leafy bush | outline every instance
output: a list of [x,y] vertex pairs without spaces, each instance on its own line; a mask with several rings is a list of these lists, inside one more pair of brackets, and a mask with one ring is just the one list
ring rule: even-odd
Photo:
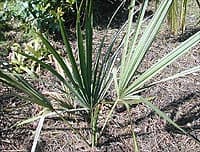
[[75,0],[66,0],[68,1],[62,0],[32,0],[28,1],[20,0],[14,0],[10,1],[6,1],[4,4],[3,13],[1,19],[5,21],[6,20],[8,21],[14,18],[32,27],[34,26],[43,31],[47,31],[52,32],[58,31],[58,27],[56,23],[55,22],[55,13],[58,7],[61,7],[65,13],[72,11],[72,4],[74,4]]
[[0,41],[5,41],[5,37],[4,32],[10,29],[9,25],[5,22],[6,20],[5,14],[4,10],[6,6],[2,3],[4,2],[0,2]]
[[[36,27],[42,31],[42,32],[47,31],[51,33],[54,32],[59,32],[59,28],[57,24],[56,23],[56,18],[55,11],[56,13],[58,7],[62,9],[64,14],[63,15],[63,19],[65,20],[65,24],[66,28],[75,27],[76,17],[76,8],[75,3],[76,1],[79,5],[80,4],[80,0],[46,0],[31,0],[27,1],[23,0],[13,0],[9,1],[5,1],[0,20],[3,21],[9,21],[12,19],[18,20],[26,24],[30,27]],[[95,19],[94,21],[95,25],[99,26],[105,26],[106,23],[107,25],[107,20],[111,17],[113,13],[117,8],[122,1],[122,0],[118,1],[114,0],[96,0],[95,2],[94,9],[94,13]],[[122,13],[126,15],[125,11],[128,12],[128,3],[127,1],[125,5],[124,3],[124,9],[122,9]],[[83,22],[85,17],[84,12],[85,12],[84,5],[81,14],[80,12],[81,17],[81,21]],[[118,23],[120,18],[119,16],[115,19]],[[125,20],[121,21],[122,22]]]
[[27,42],[25,42],[21,45],[17,43],[14,43],[11,47],[11,51],[9,54],[9,58],[10,64],[11,64],[14,71],[18,73],[23,73],[25,72],[34,77],[35,73],[39,73],[40,69],[40,67],[37,63],[32,61],[26,57],[22,55],[21,54],[21,53],[25,53],[31,55],[32,55],[41,60],[47,59],[48,54],[48,50],[46,49],[44,45],[42,45],[41,40],[37,38],[33,38],[35,39],[30,40]]

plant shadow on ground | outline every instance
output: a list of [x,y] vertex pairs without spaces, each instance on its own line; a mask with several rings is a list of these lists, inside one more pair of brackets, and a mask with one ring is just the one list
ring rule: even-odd
[[186,40],[194,34],[198,32],[199,30],[200,32],[200,27],[186,27],[185,31],[181,34],[179,35],[176,41],[181,42],[182,42]]
[[[4,143],[8,142],[7,144],[14,142],[17,140],[20,144],[29,143],[28,150],[32,142],[31,135],[31,131],[35,130],[36,126],[31,125],[15,128],[11,128],[17,121],[22,120],[33,115],[30,111],[30,107],[27,107],[27,109],[20,110],[20,108],[16,111],[11,109],[14,107],[21,106],[22,102],[10,93],[0,95],[0,105],[1,109],[0,112],[1,122],[0,145],[7,145]],[[173,101],[161,109],[162,111],[167,113],[170,117],[173,120],[179,125],[187,131],[193,134],[200,129],[199,124],[198,126],[200,115],[200,100],[200,91],[190,93],[183,97]],[[111,133],[108,127],[103,134],[99,143],[98,147],[107,147],[116,143],[123,143],[127,139],[131,139],[133,135],[129,132],[123,132],[119,131],[115,134]],[[151,118],[155,116],[155,114],[152,110],[151,112],[140,118],[136,118],[135,120],[131,120],[136,126],[140,126],[142,122]],[[67,132],[72,130],[68,129],[70,128],[65,128],[53,126],[44,127],[43,131],[46,132],[54,130]],[[172,126],[168,124],[164,128],[167,132],[175,134],[183,134]],[[126,123],[119,122],[119,130],[127,128],[131,124],[130,120]],[[81,131],[85,131],[87,132],[91,129],[87,127],[77,127],[74,129]],[[66,117],[68,119],[72,122],[77,121],[85,123],[86,120],[80,118],[80,119],[76,118],[76,120]],[[150,132],[140,132],[136,134],[138,137],[143,136],[150,134]],[[53,121],[55,122],[60,121],[59,118],[47,118],[46,121]],[[47,145],[43,141],[37,145]],[[117,114],[126,113],[126,110]],[[29,141],[27,138],[29,136]],[[25,137],[27,140],[25,142]]]
[[[172,120],[174,120],[178,125],[182,126],[185,130],[189,132],[194,131],[198,129],[200,129],[200,126],[196,124],[195,126],[195,122],[198,121],[199,121],[200,115],[200,102],[197,101],[200,101],[200,92],[196,92],[194,93],[188,94],[188,95],[173,102],[169,104],[169,105],[162,109],[164,111],[171,109],[171,113],[170,111],[171,116],[170,116]],[[166,128],[168,131],[177,132],[179,132],[173,126],[169,125],[167,125]],[[183,105],[188,103],[192,101],[193,102],[195,102],[195,104],[191,104],[187,106],[183,109],[182,107]],[[184,109],[185,113],[182,113]],[[179,116],[177,118],[177,115],[181,115]]]
[[[200,124],[200,92],[196,92],[190,93],[182,98],[177,99],[179,100],[175,100],[164,107],[160,110],[168,114],[173,121],[175,121],[175,122],[189,133],[191,133],[195,138],[195,132],[199,132],[200,127],[199,122]],[[108,146],[112,144],[112,143],[121,142],[126,139],[128,139],[132,138],[132,134],[130,133],[119,133],[115,135],[108,133],[104,133],[103,135],[106,139],[106,140],[98,145],[99,147],[104,146]],[[155,112],[151,111],[151,112],[143,117],[139,118],[135,120],[130,120],[136,125],[134,126],[139,126],[144,121],[155,116]],[[175,127],[169,124],[164,125],[164,130],[171,134],[171,133],[178,134],[182,134],[182,132],[178,131]],[[120,128],[125,128],[132,123],[129,120],[128,122],[124,124],[125,123],[120,124]],[[141,132],[143,133],[139,133],[135,134],[139,137],[140,136],[144,136],[149,134],[152,132]]]

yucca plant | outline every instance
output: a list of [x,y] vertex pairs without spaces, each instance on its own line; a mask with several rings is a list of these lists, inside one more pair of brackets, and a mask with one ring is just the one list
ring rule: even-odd
[[[69,41],[64,26],[62,18],[62,11],[58,9],[57,15],[63,41],[65,48],[65,53],[67,57],[62,57],[59,52],[55,50],[48,40],[46,39],[44,35],[38,32],[37,33],[40,38],[50,53],[53,57],[58,68],[53,68],[52,65],[48,64],[44,61],[39,60],[37,57],[22,53],[21,54],[26,57],[38,63],[53,74],[60,82],[61,86],[66,86],[79,102],[79,106],[83,107],[85,108],[90,119],[90,123],[92,131],[91,143],[88,143],[86,139],[82,138],[87,143],[93,147],[96,145],[97,134],[97,124],[98,114],[100,109],[99,104],[103,99],[105,94],[110,86],[112,81],[112,74],[111,70],[114,65],[117,53],[111,54],[116,38],[116,35],[113,39],[110,46],[108,48],[105,56],[102,56],[103,47],[105,39],[105,36],[102,40],[99,49],[96,51],[98,56],[94,56],[95,53],[93,49],[93,7],[93,0],[87,1],[82,1],[79,7],[77,6],[76,34],[77,42],[78,56],[78,60],[77,60]],[[11,72],[5,72],[0,69],[0,80],[5,83],[9,85],[17,88],[21,90],[28,95],[27,99],[44,107],[49,109],[50,111],[58,113],[57,109],[52,106],[52,102],[39,92],[31,86],[28,82],[18,75]],[[80,17],[80,13],[84,2],[85,2],[84,6],[86,6],[86,15],[85,28],[83,32],[81,28]],[[62,88],[59,88],[61,92],[65,93],[66,90]],[[71,105],[66,106],[71,108]],[[85,40],[83,34],[83,33],[85,34]],[[62,107],[63,103],[62,101],[61,105]],[[93,63],[94,57],[95,61]],[[67,103],[65,103],[65,108]]]
[[[129,7],[130,11],[127,23],[119,30],[113,38],[105,54],[102,53],[105,36],[103,38],[96,54],[93,48],[93,28],[92,23],[93,17],[92,13],[93,7],[93,0],[88,0],[86,3],[86,19],[84,32],[86,37],[83,36],[83,32],[80,25],[80,17],[81,7],[84,1],[80,5],[77,9],[76,33],[78,54],[78,59],[76,58],[65,31],[62,18],[62,11],[58,9],[58,19],[62,37],[65,45],[65,51],[66,57],[61,56],[59,52],[55,50],[48,40],[41,33],[37,33],[53,57],[60,70],[56,70],[53,66],[37,59],[36,57],[25,54],[23,55],[37,62],[56,77],[62,86],[66,86],[79,102],[79,105],[85,109],[90,119],[91,132],[91,143],[78,132],[74,130],[87,144],[93,147],[97,145],[98,140],[102,134],[109,118],[117,104],[125,104],[127,108],[132,104],[145,103],[166,120],[184,133],[187,133],[151,103],[149,99],[138,95],[142,91],[154,85],[164,81],[191,73],[196,72],[200,70],[200,66],[184,71],[173,76],[150,84],[145,84],[149,80],[164,68],[191,48],[200,41],[200,31],[183,43],[173,51],[164,57],[150,68],[141,74],[137,73],[138,68],[143,61],[143,58],[149,49],[171,5],[172,0],[163,0],[156,12],[152,20],[144,31],[142,28],[142,22],[144,18],[145,11],[148,5],[148,0],[144,0],[141,9],[139,18],[135,27],[133,29],[132,22],[134,12],[135,0],[132,0]],[[58,111],[57,107],[53,106],[52,102],[28,83],[28,82],[18,75],[8,71],[6,72],[0,69],[0,81],[23,91],[27,96],[22,98],[38,104],[48,109],[56,114],[73,129],[73,127],[66,121],[62,115],[62,111]],[[117,97],[114,103],[111,103],[113,106],[107,117],[100,133],[98,135],[97,122],[101,104],[106,92],[111,86],[113,79],[114,81]],[[115,42],[125,25],[126,25],[125,36],[121,40],[121,42],[113,55],[111,55]],[[121,47],[123,46],[120,66],[115,67],[115,60]],[[134,132],[133,135],[135,150],[138,151],[137,145]],[[67,107],[62,104],[63,108],[68,110],[71,105]],[[60,92],[67,93],[64,89],[60,88]],[[143,31],[141,37],[138,35]]]
[[[179,73],[175,75],[153,83],[148,83],[154,76],[175,60],[182,55],[191,49],[192,47],[200,42],[200,32],[198,32],[191,37],[176,48],[173,51],[166,55],[144,72],[140,74],[138,71],[138,69],[143,61],[145,55],[148,51],[155,37],[158,32],[161,25],[170,8],[173,1],[171,0],[166,0],[162,1],[150,23],[148,24],[146,29],[142,30],[142,35],[140,38],[139,35],[141,32],[141,27],[144,16],[145,11],[149,0],[145,0],[143,4],[139,19],[135,28],[132,28],[133,9],[136,1],[132,0],[131,4],[125,38],[122,53],[121,62],[118,69],[115,69],[113,73],[114,73],[115,87],[117,95],[117,98],[113,107],[108,116],[110,116],[115,106],[119,103],[123,104],[128,105],[143,103],[151,108],[159,115],[166,120],[171,124],[184,133],[186,134],[188,133],[181,128],[169,118],[166,114],[162,112],[154,105],[150,102],[150,98],[145,98],[138,95],[140,93],[152,86],[159,83],[179,77],[194,72],[200,71],[200,66],[195,67]],[[107,122],[109,117],[106,118],[105,125]],[[137,144],[135,146],[137,152]],[[103,128],[104,130],[105,124]]]

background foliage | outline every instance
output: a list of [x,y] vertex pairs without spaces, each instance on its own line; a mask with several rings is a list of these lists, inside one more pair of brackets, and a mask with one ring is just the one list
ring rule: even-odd
[[72,0],[73,1],[57,0],[32,0],[28,1],[20,0],[12,0],[10,1],[5,1],[4,4],[1,14],[0,19],[2,21],[8,21],[13,19],[18,20],[30,26],[35,26],[39,29],[43,31],[54,31],[58,30],[58,27],[56,23],[55,25],[55,18],[54,14],[58,7],[62,8],[65,12],[69,14],[72,13],[73,9],[72,8],[72,4],[75,2]]

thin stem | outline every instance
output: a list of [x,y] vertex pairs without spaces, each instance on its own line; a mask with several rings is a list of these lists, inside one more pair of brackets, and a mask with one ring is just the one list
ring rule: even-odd
[[98,142],[97,141],[97,125],[98,117],[100,109],[100,105],[101,107],[100,103],[96,108],[95,107],[93,111],[92,109],[91,115],[91,119],[92,133],[92,138],[91,136],[92,144],[92,148],[96,146]]

